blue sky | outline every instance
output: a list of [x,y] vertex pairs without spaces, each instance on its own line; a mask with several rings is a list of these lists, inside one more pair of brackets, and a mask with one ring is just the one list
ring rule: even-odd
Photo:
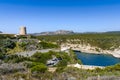
[[18,33],[19,31],[19,27],[22,26],[26,26],[27,28],[28,33],[34,33],[47,31],[64,30],[72,30],[76,32],[94,32],[115,31],[120,31],[120,0],[0,0],[0,31],[1,31],[9,33]]

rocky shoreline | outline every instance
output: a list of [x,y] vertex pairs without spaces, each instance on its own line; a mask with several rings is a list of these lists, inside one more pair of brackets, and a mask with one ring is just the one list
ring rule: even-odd
[[69,67],[74,67],[82,69],[84,69],[89,70],[87,69],[92,70],[93,70],[97,68],[104,69],[105,67],[104,66],[100,66],[88,65],[81,65],[77,63],[75,64],[71,64],[66,66]]
[[61,45],[61,49],[62,51],[65,50],[70,49],[83,52],[87,53],[91,53],[94,54],[92,53],[97,54],[110,54],[117,58],[120,58],[120,48],[119,48],[112,50],[103,50],[97,47],[90,46],[88,43],[88,45],[74,44],[70,44],[66,43]]

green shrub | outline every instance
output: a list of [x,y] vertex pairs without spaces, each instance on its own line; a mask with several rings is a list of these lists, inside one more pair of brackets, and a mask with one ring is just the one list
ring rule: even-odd
[[26,50],[27,47],[26,47],[28,44],[28,42],[22,42],[18,43],[19,47],[23,49],[24,50]]
[[58,48],[58,46],[59,45],[48,42],[40,42],[37,47],[40,49],[42,48],[43,49],[54,48]]
[[35,53],[32,57],[32,61],[36,62],[40,62],[41,63],[46,64],[46,62],[47,60],[52,58],[52,56],[49,52],[47,53],[40,53],[39,52]]
[[56,65],[59,67],[63,67],[67,66],[68,61],[65,59],[60,60],[62,61],[58,61],[60,62]]
[[44,64],[40,64],[38,65],[37,65],[31,68],[31,72],[42,73],[44,73],[47,69],[47,68]]
[[31,60],[27,57],[26,57],[18,55],[6,55],[6,58],[3,60],[6,62],[17,63],[22,62],[26,60],[29,61],[27,60]]
[[4,59],[5,55],[4,54],[0,52],[0,59]]
[[116,65],[106,67],[105,70],[108,71],[120,71],[120,64],[116,64]]
[[56,72],[59,72],[60,73],[64,71],[65,67],[57,67]]
[[31,68],[37,65],[41,65],[41,63],[37,62],[27,62],[26,64],[28,68]]
[[5,41],[4,39],[3,46],[4,48],[8,48],[12,49],[16,46],[15,42],[11,41],[10,39],[6,39]]

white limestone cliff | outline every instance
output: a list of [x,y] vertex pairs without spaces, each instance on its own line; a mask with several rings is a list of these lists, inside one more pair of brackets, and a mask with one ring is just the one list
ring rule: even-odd
[[115,57],[120,58],[120,48],[119,48],[112,50],[103,50],[97,47],[92,46],[88,44],[87,45],[83,44],[85,45],[79,44],[75,44],[65,43],[61,45],[61,49],[62,51],[65,50],[72,48],[70,49],[79,51],[83,52],[88,53],[103,54],[110,54],[114,56]]

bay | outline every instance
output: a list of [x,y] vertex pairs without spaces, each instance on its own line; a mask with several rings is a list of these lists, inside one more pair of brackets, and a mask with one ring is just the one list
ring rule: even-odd
[[73,51],[76,53],[78,59],[80,59],[84,65],[88,65],[101,66],[109,66],[114,65],[120,63],[120,58],[113,57],[112,55],[106,54],[99,54],[85,53],[77,51]]

